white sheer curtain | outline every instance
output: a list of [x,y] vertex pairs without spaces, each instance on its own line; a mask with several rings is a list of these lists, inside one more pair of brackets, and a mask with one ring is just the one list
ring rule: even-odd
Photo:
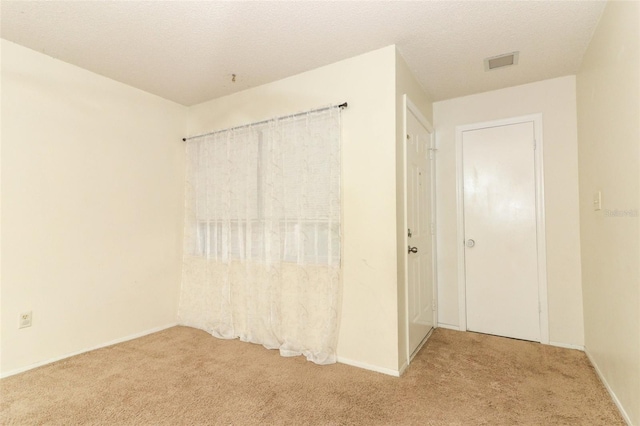
[[187,170],[184,262],[179,312],[180,323],[203,329],[220,338],[237,338],[273,349],[278,348],[283,356],[303,355],[317,364],[335,363],[340,292],[340,168],[340,108],[329,108],[324,110],[217,133],[187,141]]

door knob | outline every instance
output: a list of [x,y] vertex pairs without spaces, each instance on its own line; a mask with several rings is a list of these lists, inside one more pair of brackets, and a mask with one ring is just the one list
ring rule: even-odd
[[411,253],[417,253],[419,248],[415,247],[408,246],[408,252]]
[[468,239],[466,243],[466,246],[470,248],[474,247],[475,245],[475,241],[472,239]]

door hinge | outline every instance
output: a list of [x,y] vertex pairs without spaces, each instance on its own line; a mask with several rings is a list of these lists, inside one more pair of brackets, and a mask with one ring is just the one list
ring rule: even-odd
[[408,237],[410,238],[412,237],[412,233],[410,228],[408,228]]
[[434,159],[435,157],[434,153],[438,150],[435,148],[428,148],[429,152],[429,159]]
[[432,302],[432,310],[435,311],[436,311],[437,305],[435,298]]
[[431,235],[435,235],[435,225],[432,221],[431,226]]
[[536,147],[536,141],[534,138],[533,143],[533,148],[535,151]]

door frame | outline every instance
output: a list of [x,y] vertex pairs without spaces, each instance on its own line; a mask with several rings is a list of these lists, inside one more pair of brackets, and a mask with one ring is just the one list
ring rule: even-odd
[[466,310],[466,279],[464,242],[465,238],[464,227],[464,187],[462,142],[464,132],[469,131],[529,122],[533,122],[535,143],[534,154],[535,184],[536,228],[538,271],[538,293],[539,309],[540,343],[549,344],[548,304],[547,295],[547,271],[544,193],[543,138],[542,113],[528,115],[465,125],[456,126],[456,151],[457,219],[457,255],[458,283],[459,327],[460,331],[467,331]]
[[[409,314],[409,296],[408,289],[409,285],[408,260],[406,249],[409,245],[407,231],[408,218],[407,175],[407,124],[408,114],[412,113],[430,134],[429,150],[432,154],[430,156],[431,180],[431,198],[430,202],[431,212],[431,225],[432,233],[431,237],[432,249],[432,275],[433,326],[432,330],[437,327],[437,287],[438,289],[437,281],[436,222],[436,172],[435,168],[436,164],[435,132],[433,127],[407,95],[403,93],[403,165],[404,169],[403,178],[404,209],[403,222],[403,228],[404,277],[405,309],[406,358],[406,364],[404,368],[408,367],[412,359],[409,336],[410,321]],[[427,340],[431,333],[430,331],[423,341],[414,352],[417,353]]]

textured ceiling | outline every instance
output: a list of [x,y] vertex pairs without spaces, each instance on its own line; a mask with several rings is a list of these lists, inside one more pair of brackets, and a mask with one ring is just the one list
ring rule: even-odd
[[[602,1],[491,1],[487,2],[453,1],[299,1],[257,2],[235,1],[3,1],[1,5],[1,34],[3,38],[184,105],[190,105],[276,80],[392,44],[396,45],[423,87],[435,101],[576,73],[605,5]],[[519,65],[488,72],[484,71],[483,58],[520,50]],[[236,83],[231,83],[231,74],[237,74]]]

